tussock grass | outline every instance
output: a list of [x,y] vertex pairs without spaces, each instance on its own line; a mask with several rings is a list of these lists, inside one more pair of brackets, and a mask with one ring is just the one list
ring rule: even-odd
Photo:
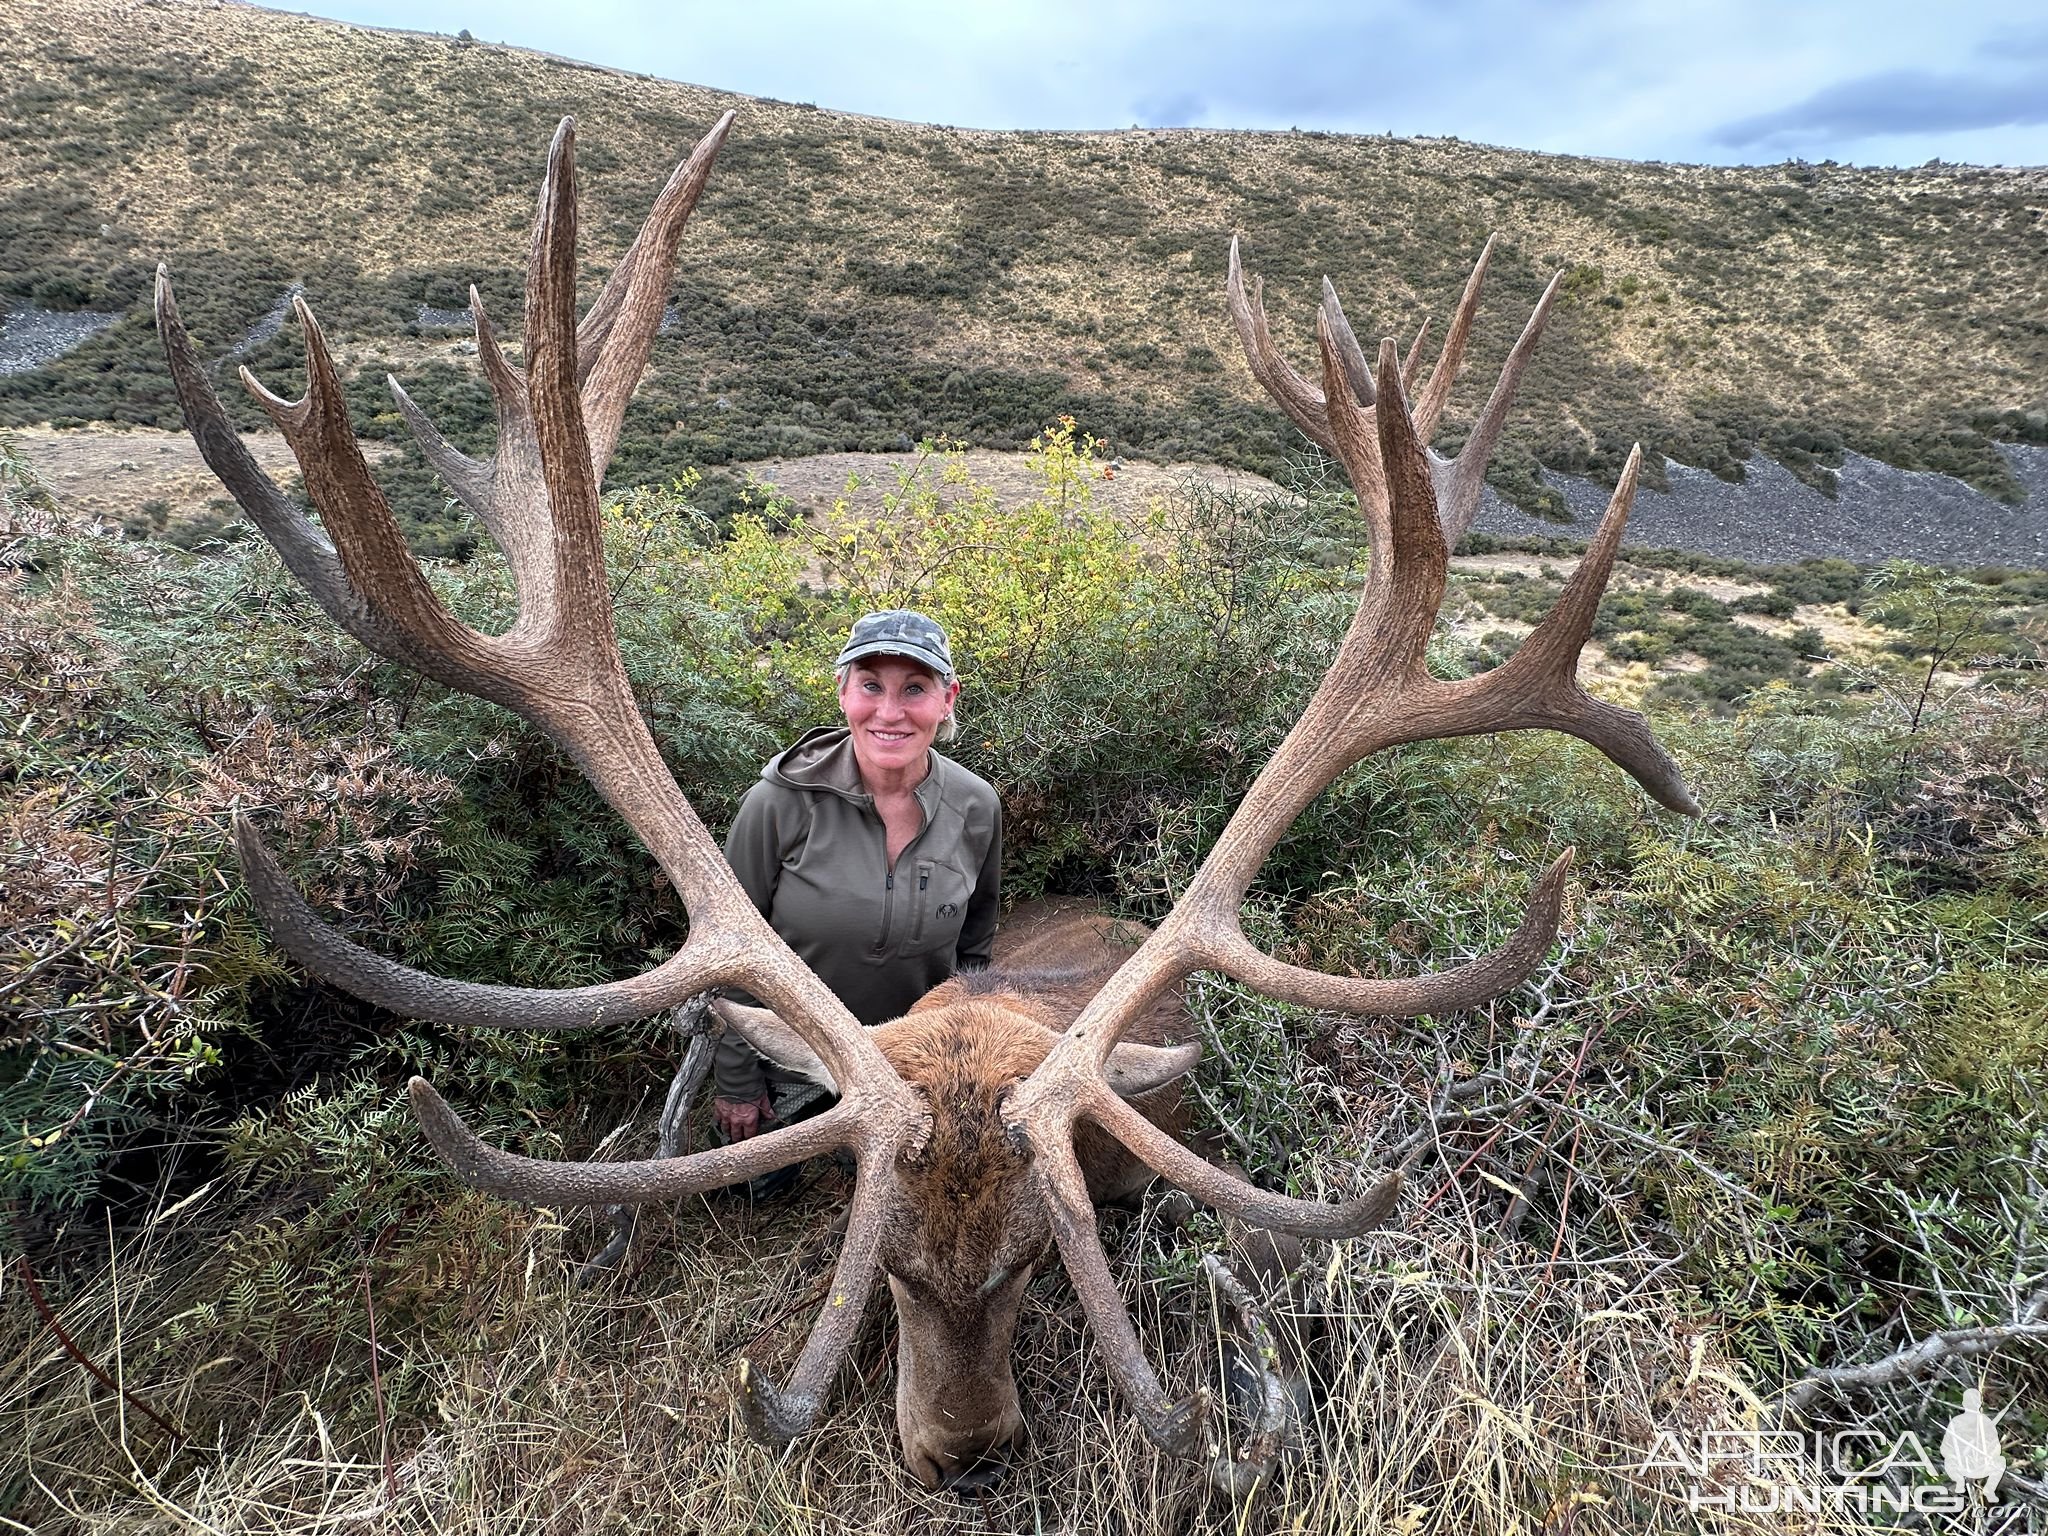
[[[1306,363],[1321,276],[1330,274],[1370,340],[1448,313],[1487,234],[1500,234],[1468,383],[1445,422],[1447,449],[1468,429],[1481,386],[1553,272],[1567,273],[1555,323],[1523,386],[1491,483],[1539,516],[1563,511],[1538,466],[1612,480],[1639,438],[1649,484],[1661,483],[1664,455],[1737,481],[1756,452],[1830,494],[1848,451],[1957,476],[2012,503],[2025,493],[1997,444],[2048,441],[2039,168],[1669,167],[1536,154],[1446,140],[1201,130],[1013,135],[880,122],[491,47],[196,0],[46,0],[0,13],[0,301],[123,315],[69,356],[0,382],[0,422],[176,424],[177,412],[146,310],[155,263],[170,260],[193,337],[290,394],[304,361],[292,328],[268,336],[265,317],[300,282],[348,364],[359,434],[397,439],[382,371],[402,360],[410,393],[466,449],[491,420],[481,385],[418,321],[421,306],[460,307],[472,281],[511,324],[543,147],[562,112],[579,116],[585,259],[599,269],[617,258],[683,148],[730,106],[742,117],[690,232],[666,331],[613,465],[614,486],[664,482],[690,466],[904,446],[938,432],[1016,447],[1055,414],[1073,412],[1129,455],[1275,471],[1296,439],[1244,372],[1221,298],[1227,240],[1242,230],[1249,269],[1266,274],[1279,344]],[[472,549],[415,453],[382,471],[413,534],[442,553]]]
[[[318,1350],[265,1352],[212,1336],[170,1343],[173,1321],[207,1299],[219,1267],[188,1257],[233,1245],[235,1203],[215,1198],[153,1223],[68,1289],[66,1330],[140,1398],[185,1427],[182,1449],[78,1369],[15,1293],[6,1306],[0,1424],[24,1452],[16,1516],[40,1531],[865,1531],[1694,1530],[1676,1472],[1640,1468],[1656,1432],[1740,1425],[1756,1406],[1660,1257],[1649,1250],[1584,1251],[1573,1232],[1501,1240],[1495,1193],[1482,1181],[1383,1234],[1315,1252],[1296,1301],[1274,1312],[1285,1354],[1301,1350],[1319,1387],[1303,1446],[1271,1487],[1240,1507],[1206,1489],[1197,1467],[1158,1456],[1114,1399],[1064,1278],[1055,1271],[1034,1281],[1018,1340],[1018,1373],[1033,1435],[1020,1463],[994,1493],[974,1500],[925,1492],[897,1462],[890,1385],[893,1319],[879,1302],[842,1378],[837,1410],[824,1428],[775,1457],[747,1440],[727,1394],[728,1366],[742,1348],[780,1366],[799,1348],[833,1247],[830,1179],[768,1218],[697,1200],[645,1220],[628,1273],[594,1291],[571,1291],[568,1276],[596,1241],[593,1225],[456,1197],[410,1264],[460,1267],[468,1325],[431,1329],[400,1321],[400,1298],[421,1276],[379,1266],[378,1375],[390,1423],[380,1431],[363,1301]],[[1184,1391],[1218,1375],[1218,1324],[1187,1245],[1151,1215],[1104,1219],[1105,1236],[1146,1340],[1169,1380]]]

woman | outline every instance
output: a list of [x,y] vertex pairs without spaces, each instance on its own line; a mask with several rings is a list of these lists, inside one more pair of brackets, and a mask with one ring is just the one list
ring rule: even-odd
[[[865,1026],[892,1020],[956,971],[987,966],[997,924],[1001,849],[1000,807],[992,786],[932,749],[955,734],[953,709],[960,692],[946,634],[934,620],[913,610],[869,613],[855,624],[835,663],[844,727],[816,727],[770,761],[742,801],[724,849],[742,885],[775,930]],[[774,1112],[765,1062],[730,1032],[720,1040],[714,1060],[714,1119],[728,1140],[745,1139],[772,1125]]]

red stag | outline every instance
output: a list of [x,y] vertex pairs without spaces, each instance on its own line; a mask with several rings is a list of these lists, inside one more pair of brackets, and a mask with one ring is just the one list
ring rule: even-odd
[[[568,1030],[639,1020],[710,988],[743,987],[773,1010],[739,1026],[771,1054],[808,1062],[841,1096],[826,1114],[729,1147],[630,1163],[551,1163],[483,1146],[427,1081],[411,1081],[413,1107],[440,1156],[471,1186],[530,1204],[605,1206],[676,1200],[843,1147],[857,1159],[857,1180],[831,1292],[785,1388],[740,1362],[738,1396],[753,1434],[778,1445],[814,1425],[881,1270],[901,1319],[898,1414],[905,1461],[926,1482],[949,1480],[1001,1451],[1021,1428],[1007,1354],[1024,1285],[1056,1245],[1123,1397],[1155,1444],[1179,1456],[1211,1455],[1206,1392],[1176,1403],[1147,1365],[1098,1238],[1092,1201],[1124,1193],[1153,1173],[1251,1227],[1331,1239],[1365,1232],[1392,1210],[1401,1176],[1389,1171],[1338,1204],[1296,1200],[1256,1188],[1189,1151],[1172,1133],[1172,1080],[1194,1063],[1196,1047],[1166,1045],[1179,980],[1210,969],[1295,1005],[1402,1017],[1458,1011],[1492,998],[1525,977],[1554,940],[1569,852],[1539,879],[1520,927],[1502,950],[1432,976],[1374,981],[1321,974],[1268,958],[1242,935],[1238,906],[1261,864],[1297,814],[1338,775],[1369,754],[1400,743],[1514,729],[1563,730],[1597,746],[1669,808],[1695,810],[1678,772],[1638,715],[1591,698],[1574,679],[1637,484],[1632,455],[1596,537],[1553,611],[1503,667],[1464,681],[1433,678],[1423,660],[1445,587],[1448,550],[1474,516],[1487,460],[1556,289],[1546,290],[1459,456],[1446,462],[1427,447],[1462,358],[1487,258],[1481,255],[1427,385],[1411,408],[1421,339],[1403,364],[1390,340],[1369,363],[1328,286],[1318,320],[1321,385],[1299,376],[1274,349],[1257,291],[1247,300],[1233,242],[1228,298],[1255,374],[1300,428],[1346,466],[1371,536],[1371,564],[1354,622],[1310,705],[1246,796],[1177,906],[1141,946],[1055,980],[1022,972],[956,978],[898,1021],[868,1032],[799,961],[749,902],[667,768],[630,694],[610,616],[598,490],[660,323],[680,235],[733,119],[727,113],[679,167],[596,301],[578,322],[573,122],[565,119],[552,143],[533,236],[525,297],[523,369],[509,362],[473,289],[478,352],[496,410],[496,452],[477,460],[451,446],[393,380],[391,390],[428,460],[503,548],[518,595],[518,616],[502,634],[482,634],[454,620],[424,580],[352,434],[338,370],[307,304],[294,300],[307,347],[307,394],[286,402],[241,376],[296,453],[326,536],[255,466],[212,392],[178,318],[167,271],[158,270],[157,317],[188,425],[212,468],[334,621],[375,652],[524,717],[562,748],[638,835],[687,904],[688,939],[670,959],[632,979],[559,991],[463,983],[407,969],[355,945],[310,911],[245,818],[234,834],[256,901],[283,948],[318,977],[396,1013],[455,1026]],[[1070,942],[1035,957],[1072,963]]]

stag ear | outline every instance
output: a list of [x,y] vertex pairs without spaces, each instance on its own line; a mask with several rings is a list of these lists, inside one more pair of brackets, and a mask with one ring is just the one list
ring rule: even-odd
[[1112,1048],[1104,1072],[1108,1083],[1119,1097],[1128,1099],[1164,1086],[1190,1072],[1199,1061],[1202,1049],[1198,1042],[1169,1047],[1126,1042]]
[[737,1004],[724,999],[713,999],[712,1008],[727,1028],[737,1034],[763,1056],[786,1071],[834,1092],[840,1091],[819,1057],[800,1035],[771,1010]]

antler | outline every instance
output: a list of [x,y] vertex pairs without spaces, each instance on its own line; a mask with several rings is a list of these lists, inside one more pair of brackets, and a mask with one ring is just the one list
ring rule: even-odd
[[1107,1088],[1102,1066],[1124,1030],[1165,989],[1196,969],[1217,970],[1282,1001],[1343,1011],[1412,1016],[1470,1008],[1518,984],[1554,941],[1571,854],[1567,850],[1537,881],[1520,927],[1501,950],[1432,976],[1379,980],[1337,977],[1282,963],[1258,951],[1242,933],[1239,905],[1262,863],[1297,815],[1338,775],[1371,753],[1406,742],[1537,727],[1573,733],[1602,750],[1667,808],[1692,814],[1698,807],[1641,716],[1591,698],[1576,681],[1576,666],[1612,568],[1636,485],[1641,449],[1631,455],[1593,542],[1555,607],[1507,664],[1475,678],[1445,682],[1428,673],[1424,655],[1444,594],[1450,548],[1474,515],[1489,455],[1556,290],[1547,287],[1457,460],[1446,462],[1427,448],[1465,348],[1492,243],[1481,253],[1423,396],[1410,408],[1420,335],[1404,364],[1388,339],[1370,370],[1328,281],[1318,321],[1321,387],[1295,373],[1273,346],[1258,290],[1246,301],[1236,239],[1232,239],[1228,295],[1253,373],[1303,431],[1344,463],[1371,533],[1371,563],[1357,611],[1338,654],[1301,718],[1260,774],[1174,910],[1084,1010],[1037,1071],[1011,1095],[1012,1123],[1032,1144],[1062,1254],[1115,1377],[1157,1443],[1186,1455],[1198,1441],[1203,1399],[1172,1405],[1145,1359],[1105,1265],[1094,1227],[1075,1206],[1074,1122],[1091,1118],[1166,1180],[1248,1224],[1324,1238],[1359,1235],[1393,1210],[1403,1175],[1391,1170],[1354,1199],[1329,1205],[1264,1192],[1214,1167],[1147,1122]]
[[294,301],[306,337],[308,392],[297,402],[271,395],[244,369],[240,377],[292,446],[331,543],[257,467],[228,422],[179,321],[168,270],[158,270],[157,320],[188,424],[204,456],[316,601],[363,644],[453,688],[510,708],[553,739],[642,840],[686,903],[688,939],[672,959],[630,980],[557,991],[456,982],[403,967],[355,944],[311,913],[245,817],[234,834],[258,907],[282,946],[313,974],[395,1012],[450,1024],[570,1030],[644,1017],[711,986],[742,985],[793,1025],[829,1068],[843,1099],[829,1115],[732,1147],[630,1165],[556,1164],[486,1149],[426,1082],[414,1079],[412,1101],[431,1142],[466,1183],[524,1201],[561,1206],[664,1200],[758,1174],[835,1147],[851,1147],[860,1162],[854,1218],[835,1286],[787,1400],[757,1380],[750,1395],[771,1405],[765,1420],[784,1438],[809,1424],[873,1282],[881,1181],[927,1114],[864,1029],[759,915],[667,768],[631,694],[612,624],[598,489],[660,322],[678,241],[735,115],[725,114],[672,176],[635,241],[579,327],[576,318],[576,198],[573,119],[564,118],[551,145],[532,242],[525,297],[524,372],[506,360],[476,289],[471,290],[479,355],[495,407],[499,438],[493,455],[476,460],[454,449],[396,383],[390,387],[427,458],[505,550],[518,600],[517,617],[503,634],[483,635],[450,615],[417,566],[351,431],[338,368],[308,305]]

